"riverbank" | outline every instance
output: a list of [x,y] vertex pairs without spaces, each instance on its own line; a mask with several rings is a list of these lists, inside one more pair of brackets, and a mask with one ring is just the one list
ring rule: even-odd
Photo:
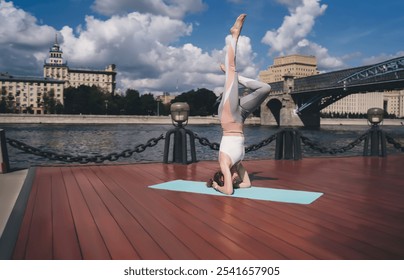
[[[367,119],[335,119],[323,118],[320,120],[320,124],[323,125],[368,125],[368,123]],[[404,119],[385,119],[382,123],[382,125],[390,125],[388,126],[395,125],[403,125],[404,123]]]
[[[0,114],[0,123],[9,124],[164,124],[172,124],[171,116],[137,116],[115,115],[38,115],[16,114]],[[187,124],[192,124],[197,125],[202,124],[206,125],[213,124],[220,124],[218,117],[208,116],[204,117],[196,116],[190,116]],[[247,119],[246,124],[251,125],[260,125],[260,118],[253,117]]]
[[[0,123],[9,124],[171,124],[172,122],[170,116],[134,116],[112,115],[38,115],[16,114],[0,114]],[[367,125],[368,123],[366,119],[321,119],[321,125]],[[220,124],[218,117],[210,116],[203,117],[197,116],[191,116],[189,119],[188,124],[195,125],[201,125]],[[404,125],[404,119],[387,119],[382,123],[385,125]],[[260,117],[251,117],[246,120],[246,125],[260,125]],[[276,122],[270,125],[276,126]]]

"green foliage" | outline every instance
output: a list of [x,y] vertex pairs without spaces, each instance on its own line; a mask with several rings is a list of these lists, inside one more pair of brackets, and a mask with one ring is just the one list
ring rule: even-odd
[[215,104],[217,97],[213,92],[207,89],[203,88],[197,90],[193,90],[183,93],[175,98],[171,103],[180,102],[187,102],[190,107],[190,116],[203,116],[212,115],[217,113],[217,106],[212,106]]
[[[332,113],[327,113],[321,112],[320,115],[320,117],[325,118],[340,118],[359,119],[367,119],[367,114],[365,113],[345,113],[347,112],[342,113],[338,112]],[[384,111],[384,118],[387,119],[394,119],[399,118],[394,114],[389,114],[388,112]]]
[[[116,95],[106,94],[96,87],[81,86],[77,88],[68,88],[64,90],[65,101],[63,113],[68,114],[112,114],[116,115],[120,114],[125,115],[169,115],[169,104],[164,105],[160,100],[156,100],[155,96],[151,93],[141,95],[137,90],[132,89],[128,89],[124,95]],[[196,91],[193,90],[182,94],[176,97],[172,102],[186,102],[190,105],[191,115],[199,115],[204,116],[214,114],[217,109],[212,107],[217,97],[212,91],[205,89],[199,89]],[[44,98],[44,103],[47,103],[49,108],[48,112],[59,112],[61,108],[56,104],[54,104]],[[167,92],[163,94],[169,95]]]
[[[42,105],[46,114],[89,114],[98,115],[102,114],[121,115],[168,115],[170,112],[170,104],[164,104],[151,93],[141,95],[136,89],[127,89],[124,95],[111,95],[94,86],[91,87],[82,85],[77,88],[69,87],[64,90],[64,104],[62,105],[55,97],[53,90],[43,94],[41,107]],[[204,89],[193,90],[183,93],[171,101],[171,103],[178,102],[187,102],[190,107],[190,115],[195,116],[205,116],[217,113],[217,106],[213,106],[216,101],[217,97],[211,90]],[[0,113],[13,113],[15,110],[13,96],[2,91],[0,95]],[[165,91],[164,96],[171,95]],[[28,112],[33,108],[27,108]]]
[[64,113],[69,114],[105,114],[107,105],[105,101],[108,100],[106,95],[98,88],[94,86],[90,87],[86,86],[80,86],[77,88],[68,88],[64,91],[65,101],[65,106]]
[[44,93],[43,98],[43,104],[45,112],[49,114],[55,114],[56,112],[56,108],[57,102],[55,98],[54,90],[53,89],[48,93]]
[[124,108],[124,113],[128,115],[136,115],[140,113],[140,107],[141,109],[140,102],[140,93],[136,90],[132,89],[128,89],[126,92],[124,99],[125,100],[123,110]]
[[2,89],[0,96],[0,113],[14,113],[16,110],[15,106],[14,97],[12,94],[13,93],[8,93],[4,90]]
[[140,97],[140,115],[155,115],[155,112],[157,107],[157,103],[155,99],[154,98],[153,94],[149,93],[147,94],[145,94]]

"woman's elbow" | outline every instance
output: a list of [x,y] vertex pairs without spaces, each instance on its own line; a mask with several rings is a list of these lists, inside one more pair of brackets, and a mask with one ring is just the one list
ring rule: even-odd
[[225,194],[228,195],[232,195],[234,192],[233,188],[225,188],[221,191]]
[[250,188],[251,186],[251,184],[250,180],[247,180],[240,182],[238,185],[239,188]]

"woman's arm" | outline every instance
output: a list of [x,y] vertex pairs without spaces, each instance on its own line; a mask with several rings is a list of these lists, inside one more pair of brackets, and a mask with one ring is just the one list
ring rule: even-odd
[[219,162],[221,170],[223,174],[224,179],[223,177],[224,184],[223,186],[219,186],[216,182],[213,182],[212,186],[217,190],[225,194],[229,195],[233,194],[233,183],[232,176],[230,170],[231,161],[230,159],[225,153],[219,152]]
[[247,188],[251,187],[251,182],[248,173],[245,168],[242,164],[243,163],[239,163],[238,167],[237,172],[242,182],[237,185],[241,188]]

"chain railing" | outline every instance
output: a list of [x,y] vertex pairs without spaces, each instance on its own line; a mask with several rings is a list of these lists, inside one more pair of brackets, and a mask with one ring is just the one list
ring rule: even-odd
[[356,139],[345,146],[337,148],[329,148],[322,146],[318,143],[304,136],[301,136],[302,143],[313,150],[314,150],[321,153],[326,154],[326,153],[334,155],[335,154],[347,152],[357,146],[367,138],[369,132],[366,132]]
[[[361,135],[356,139],[345,146],[336,148],[331,148],[325,147],[318,143],[305,136],[300,135],[301,142],[309,148],[315,151],[319,152],[323,154],[331,154],[331,155],[344,153],[354,148],[359,145],[369,137],[370,130]],[[281,131],[265,139],[257,144],[250,145],[244,149],[246,153],[257,150],[267,145],[276,140],[282,131]],[[219,150],[220,144],[216,142],[210,142],[208,138],[198,136],[196,133],[194,137],[198,140],[201,145],[210,147],[213,150]],[[388,143],[392,144],[398,150],[404,153],[404,147],[400,143],[396,141],[390,136],[386,133],[386,138]]]
[[[277,138],[277,135],[275,134],[263,140],[257,144],[254,144],[244,148],[246,153],[250,152],[255,151],[269,144]],[[214,150],[218,151],[220,147],[220,143],[214,142],[213,143],[208,140],[207,138],[198,136],[196,133],[194,133],[195,137],[195,139],[197,139],[201,145],[206,146],[207,146],[213,150]]]
[[400,150],[398,151],[404,152],[404,147],[392,137],[390,135],[386,134],[386,139],[388,143],[393,145],[395,149]]
[[[92,163],[102,163],[105,161],[116,161],[121,158],[129,158],[135,153],[142,153],[148,148],[156,146],[161,140],[165,139],[165,137],[162,133],[159,137],[150,139],[144,144],[137,145],[132,149],[127,149],[121,152],[116,153],[116,152],[105,155],[93,155],[89,156],[85,155],[81,155],[77,156],[68,154],[60,154],[55,152],[42,150],[42,149],[34,147],[14,139],[6,138],[6,142],[13,147],[27,153],[46,158],[52,160],[70,163],[79,163],[83,164]],[[334,148],[325,147],[303,135],[299,134],[301,142],[309,148],[315,151],[325,154],[340,154],[348,151],[359,145],[363,141],[368,139],[371,130],[369,130],[347,145],[342,147]],[[245,148],[246,153],[258,150],[276,140],[283,130],[276,133],[256,144],[251,145]],[[216,142],[211,142],[207,137],[201,137],[194,132],[195,139],[197,139],[202,146],[206,146],[213,150],[219,151],[220,144]],[[404,147],[392,137],[386,133],[386,139],[388,143],[393,145],[399,151],[404,152]]]
[[79,163],[83,164],[92,163],[102,163],[105,161],[116,161],[121,158],[127,158],[131,157],[135,153],[140,153],[144,152],[147,148],[156,146],[160,140],[165,138],[163,134],[158,137],[149,139],[145,144],[141,144],[137,145],[132,149],[127,149],[119,153],[111,153],[107,155],[91,155],[93,156],[81,155],[77,156],[66,154],[61,154],[49,151],[45,151],[41,149],[28,145],[20,141],[14,139],[6,138],[7,143],[13,147],[28,153],[42,157],[52,160],[60,161],[70,163]]

